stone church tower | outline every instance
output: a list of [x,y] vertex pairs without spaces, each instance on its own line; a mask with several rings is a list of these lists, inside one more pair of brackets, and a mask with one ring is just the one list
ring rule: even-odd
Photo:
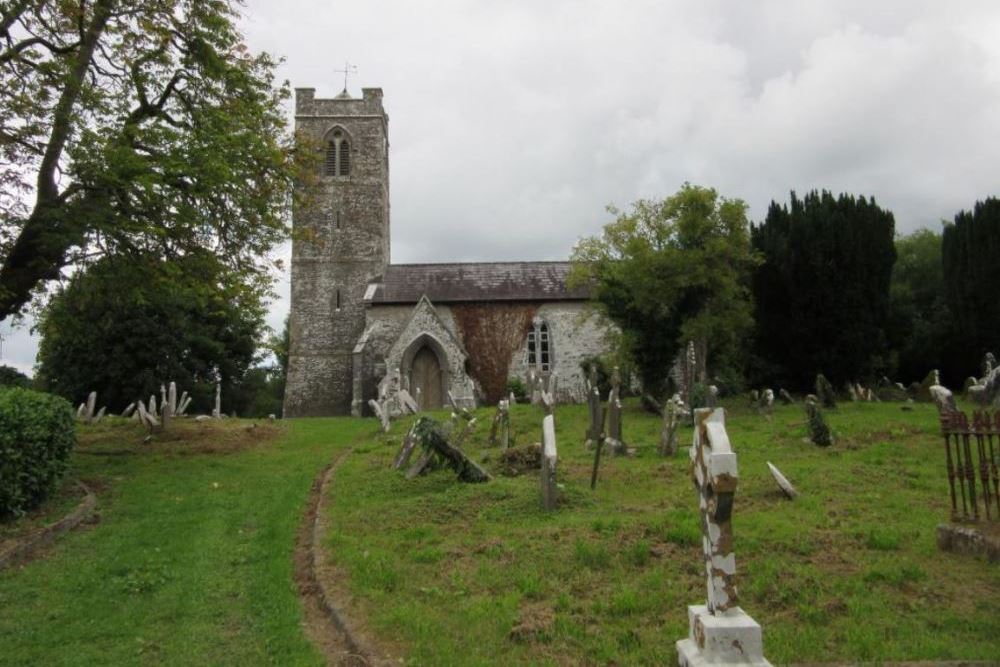
[[365,88],[361,99],[351,98],[346,90],[333,99],[315,99],[313,88],[298,88],[295,101],[295,123],[297,132],[313,141],[322,155],[319,164],[318,188],[293,208],[293,241],[291,275],[290,345],[284,416],[345,415],[351,414],[354,345],[365,330],[365,293],[368,285],[383,276],[389,259],[390,227],[389,221],[388,118],[382,106],[382,91],[378,88]]

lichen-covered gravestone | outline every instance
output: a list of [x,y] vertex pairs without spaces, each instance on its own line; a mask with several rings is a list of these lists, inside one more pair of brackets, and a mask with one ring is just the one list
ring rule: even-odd
[[694,442],[690,451],[692,476],[699,495],[703,549],[707,586],[706,604],[688,606],[689,636],[676,643],[680,667],[735,664],[761,666],[771,665],[763,656],[761,627],[739,607],[735,578],[736,571],[731,518],[738,477],[736,456],[731,447],[725,427],[724,409],[696,409]]
[[597,445],[603,440],[604,422],[604,416],[601,404],[600,392],[598,386],[597,372],[595,367],[592,363],[589,368],[589,376],[587,382],[587,398],[590,420],[586,436],[586,442],[585,444],[588,449]]
[[679,394],[675,394],[672,398],[667,401],[662,411],[662,419],[659,448],[660,455],[665,456],[673,456],[677,451],[676,432],[681,420],[681,417],[684,412],[683,403]]

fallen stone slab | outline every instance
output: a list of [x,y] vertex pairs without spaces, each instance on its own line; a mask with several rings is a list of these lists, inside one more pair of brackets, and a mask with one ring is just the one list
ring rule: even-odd
[[780,471],[779,469],[770,462],[766,463],[773,477],[781,490],[788,499],[794,499],[798,494],[797,490],[794,487]]

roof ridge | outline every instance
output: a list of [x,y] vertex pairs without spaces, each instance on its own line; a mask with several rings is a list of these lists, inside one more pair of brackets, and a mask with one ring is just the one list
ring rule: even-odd
[[478,265],[510,265],[533,264],[570,264],[572,261],[568,260],[519,260],[497,261],[457,262],[396,263],[390,263],[386,267],[434,266]]

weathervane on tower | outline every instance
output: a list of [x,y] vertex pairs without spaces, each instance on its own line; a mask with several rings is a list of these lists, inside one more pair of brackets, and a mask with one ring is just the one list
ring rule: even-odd
[[347,88],[348,78],[349,74],[353,73],[357,74],[357,66],[351,64],[347,61],[345,61],[345,65],[343,69],[338,69],[334,70],[334,73],[344,73],[344,83],[343,94],[347,94]]

